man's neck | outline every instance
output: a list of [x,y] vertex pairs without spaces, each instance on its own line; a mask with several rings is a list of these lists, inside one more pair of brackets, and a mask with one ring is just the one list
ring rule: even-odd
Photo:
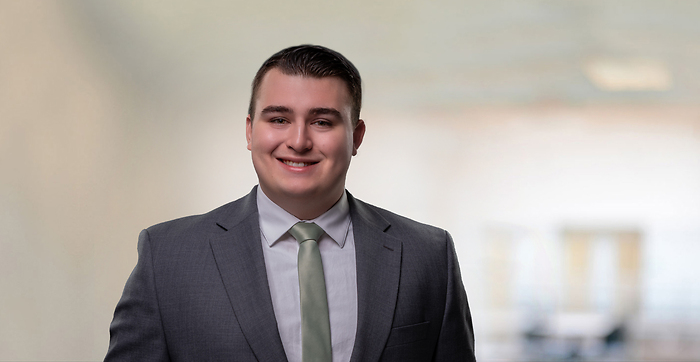
[[342,188],[336,197],[300,197],[296,198],[290,197],[278,197],[271,193],[264,191],[261,185],[259,187],[270,200],[277,205],[292,215],[301,220],[311,220],[318,217],[330,209],[339,201],[343,194],[345,188]]

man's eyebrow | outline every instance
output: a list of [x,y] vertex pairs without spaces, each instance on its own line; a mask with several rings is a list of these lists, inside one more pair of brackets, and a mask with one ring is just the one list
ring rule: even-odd
[[274,106],[269,106],[264,108],[261,112],[261,114],[272,113],[293,113],[291,109],[287,107],[283,106],[276,106],[272,105]]
[[331,115],[336,117],[340,119],[342,119],[342,114],[337,110],[333,108],[317,107],[319,108],[312,108],[309,112],[309,114],[316,116],[321,115]]

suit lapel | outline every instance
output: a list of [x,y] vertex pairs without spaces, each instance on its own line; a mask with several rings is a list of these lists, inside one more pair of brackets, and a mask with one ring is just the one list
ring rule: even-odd
[[212,238],[210,242],[221,277],[240,327],[256,357],[260,361],[287,361],[279,334],[271,300],[261,244],[260,233],[255,192],[251,192],[248,196],[242,199],[240,207],[236,208],[225,220],[218,223],[221,228],[227,231],[220,235]]
[[[218,269],[240,327],[256,357],[260,361],[287,361],[279,334],[270,295],[262,249],[255,192],[250,192],[218,225],[227,232],[211,238],[210,242]],[[391,329],[398,292],[402,249],[401,241],[385,233],[391,225],[383,217],[355,199],[348,192],[355,244],[357,276],[358,320],[356,339],[350,362],[379,361]]]
[[348,193],[355,242],[356,254],[358,309],[358,321],[356,338],[350,362],[378,361],[386,343],[391,329],[397,298],[400,276],[402,245],[399,240],[384,232],[391,226],[385,219],[362,203],[356,200]]

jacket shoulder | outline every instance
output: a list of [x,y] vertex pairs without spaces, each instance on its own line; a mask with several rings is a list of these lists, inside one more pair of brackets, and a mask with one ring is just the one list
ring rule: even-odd
[[423,240],[444,240],[449,237],[449,233],[445,230],[441,228],[420,222],[365,202],[357,199],[353,199],[359,214],[363,214],[367,217],[380,218],[386,225],[385,230],[388,234],[400,237],[404,240],[418,239]]
[[200,237],[206,235],[217,234],[225,231],[253,215],[257,215],[257,208],[255,192],[251,193],[237,200],[230,202],[208,212],[203,214],[193,215],[183,217],[156,224],[145,229],[151,239],[158,239],[163,238],[168,239],[190,237],[196,235]]

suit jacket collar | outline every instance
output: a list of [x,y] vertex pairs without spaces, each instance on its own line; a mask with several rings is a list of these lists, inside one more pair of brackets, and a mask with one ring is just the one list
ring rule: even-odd
[[216,224],[227,232],[211,239],[210,242],[216,263],[240,328],[258,361],[287,361],[278,330],[270,295],[261,242],[255,188],[249,194],[224,208]]
[[356,338],[350,362],[373,361],[378,361],[383,350],[391,330],[398,292],[401,264],[402,245],[400,240],[386,233],[391,226],[389,222],[366,204],[348,194],[356,251],[358,310],[358,322]]
[[[270,295],[261,242],[255,188],[248,195],[220,209],[217,225],[226,231],[210,240],[215,260],[239,325],[254,353],[259,361],[287,361],[279,334]],[[401,241],[385,233],[391,226],[389,222],[366,204],[356,199],[348,191],[348,198],[355,242],[357,276],[358,316],[357,334],[350,362],[378,361],[390,333],[397,298],[400,274],[402,246]]]

